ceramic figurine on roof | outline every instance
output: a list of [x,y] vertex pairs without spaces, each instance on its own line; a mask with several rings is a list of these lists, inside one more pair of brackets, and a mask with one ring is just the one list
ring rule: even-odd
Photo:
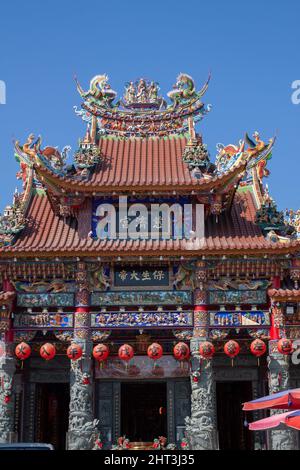
[[43,165],[52,170],[58,173],[62,171],[64,167],[66,160],[68,151],[71,150],[69,146],[64,147],[63,151],[61,152],[56,148],[49,146],[44,147],[46,148],[41,149],[42,140],[40,135],[36,140],[34,134],[30,134],[25,142],[22,147],[18,141],[15,142],[15,146],[16,158],[31,168],[36,164],[39,165]]
[[204,174],[212,174],[215,170],[215,165],[210,162],[209,153],[207,149],[207,145],[202,143],[202,139],[198,139],[194,142],[189,143],[184,150],[183,157],[183,161],[188,164],[190,170],[198,169]]
[[299,209],[296,211],[290,209],[289,211],[288,208],[285,212],[285,220],[287,224],[288,225],[294,227],[295,231],[295,237],[299,239],[300,239],[300,209]]
[[4,214],[0,218],[0,246],[11,244],[15,236],[21,232],[25,228],[26,224],[26,218],[24,214],[24,207],[21,199],[18,194],[15,194],[14,199],[13,205],[5,207]]
[[275,141],[275,137],[270,139],[268,144],[261,140],[258,132],[257,131],[253,134],[254,140],[251,139],[247,133],[246,134],[244,140],[241,140],[237,146],[232,144],[225,146],[221,143],[217,144],[217,151],[216,162],[217,172],[221,174],[243,161],[247,162],[247,169],[248,173],[253,167],[257,167],[258,177],[261,182],[263,177],[268,176],[269,172],[266,168],[267,162],[271,157],[273,148]]
[[101,156],[101,151],[95,143],[92,138],[90,131],[90,126],[88,125],[86,134],[83,140],[79,140],[79,147],[77,151],[74,156],[74,158],[76,165],[79,169],[91,169],[100,162]]
[[269,193],[268,186],[266,188],[261,206],[256,215],[256,223],[261,227],[264,232],[268,236],[271,241],[278,241],[279,237],[283,237],[293,235],[294,231],[293,227],[285,223],[284,217],[284,213],[282,211],[278,211],[277,206],[275,202]]
[[127,84],[125,89],[125,93],[122,100],[120,102],[125,108],[130,109],[138,108],[149,109],[161,109],[162,107],[166,107],[166,102],[162,97],[158,95],[159,88],[157,83],[148,81],[143,78],[141,78],[134,82],[132,81]]

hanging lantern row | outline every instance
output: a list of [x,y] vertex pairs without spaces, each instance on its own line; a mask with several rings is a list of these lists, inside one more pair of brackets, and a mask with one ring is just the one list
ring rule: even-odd
[[[180,342],[173,347],[173,354],[176,360],[183,361],[190,358],[190,351],[189,347],[186,343]],[[106,360],[110,354],[109,347],[104,344],[97,344],[93,349],[92,353],[95,360],[102,362]],[[200,344],[199,350],[200,356],[204,359],[211,359],[215,353],[215,347],[210,341],[205,341]],[[262,356],[266,353],[267,349],[266,343],[259,339],[255,339],[250,346],[251,353],[258,358]],[[224,351],[226,355],[233,359],[240,353],[240,346],[237,341],[231,340],[224,344]],[[26,342],[20,342],[15,349],[15,355],[22,361],[26,360],[31,354],[31,348]],[[52,360],[56,354],[56,350],[54,345],[50,343],[46,343],[40,347],[40,356],[47,361]],[[290,355],[293,351],[293,341],[283,338],[278,341],[277,346],[279,353],[285,355]],[[163,354],[163,349],[161,345],[157,343],[153,343],[148,347],[147,356],[153,360],[157,360],[161,358]],[[123,344],[118,351],[119,358],[124,361],[128,361],[132,359],[134,355],[134,350],[132,346],[128,344]],[[83,354],[82,347],[76,343],[72,343],[67,350],[67,357],[72,360],[77,360],[81,358]]]

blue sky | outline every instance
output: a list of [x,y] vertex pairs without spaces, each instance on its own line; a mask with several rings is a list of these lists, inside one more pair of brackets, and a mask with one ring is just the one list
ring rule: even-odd
[[140,1],[97,0],[91,3],[65,0],[37,1],[5,0],[0,3],[0,79],[5,81],[7,88],[7,105],[0,105],[0,209],[10,202],[16,183],[17,164],[14,159],[12,141],[16,138],[23,142],[30,132],[42,135],[44,144],[62,147],[69,143],[75,150],[78,138],[84,134],[84,124],[73,112],[73,105],[80,105],[73,78],[75,72],[86,89],[90,79],[97,74],[107,73],[113,88],[120,94],[126,81],[142,76],[159,81],[163,95],[171,88],[179,72],[191,74],[200,88],[211,69],[213,77],[204,101],[213,105],[212,111],[199,127],[214,159],[216,143],[237,143],[247,130],[251,134],[258,129],[265,140],[277,133],[278,139],[269,167],[271,174],[268,180],[271,193],[281,209],[300,207],[300,105],[291,104],[292,82],[300,78],[300,4],[298,0],[273,1],[269,0],[245,2],[234,0],[192,0],[185,2],[174,0],[144,2]]

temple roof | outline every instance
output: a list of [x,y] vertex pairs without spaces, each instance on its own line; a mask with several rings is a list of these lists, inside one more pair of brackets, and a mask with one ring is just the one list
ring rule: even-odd
[[56,174],[45,166],[40,165],[35,168],[42,181],[51,182],[58,187],[62,187],[84,192],[121,192],[129,189],[138,191],[143,189],[152,190],[158,189],[168,191],[180,187],[184,190],[193,189],[209,190],[218,187],[222,187],[233,178],[243,174],[246,165],[244,161],[222,174],[209,175],[199,179],[190,171],[188,164],[184,162],[182,156],[188,142],[186,137],[180,135],[176,138],[129,139],[125,140],[109,138],[101,138],[99,142],[102,160],[88,179],[78,179],[73,176]]
[[[213,163],[201,134],[195,132],[195,123],[202,120],[210,109],[201,102],[208,87],[209,79],[198,92],[190,75],[181,73],[168,95],[170,103],[160,96],[158,84],[143,78],[127,83],[124,96],[116,102],[117,93],[109,86],[107,75],[98,75],[91,80],[90,88],[85,92],[77,81],[77,88],[83,100],[80,110],[74,110],[87,124],[85,135],[79,142],[72,164],[67,164],[69,145],[61,151],[56,147],[42,145],[42,138],[30,134],[24,144],[15,141],[15,156],[21,165],[17,177],[23,181],[23,193],[15,193],[13,205],[6,208],[0,219],[0,253],[7,255],[15,253],[32,256],[37,252],[45,254],[58,253],[62,256],[71,252],[93,255],[134,252],[150,254],[155,251],[177,254],[207,252],[214,253],[236,251],[287,252],[300,249],[300,211],[289,211],[287,218],[280,212],[262,181],[269,173],[267,165],[272,153],[276,137],[264,141],[257,131],[250,138],[247,132],[238,144],[217,144],[217,155]],[[118,195],[125,195],[137,200],[179,200],[184,196],[193,204],[203,204],[205,209],[205,244],[199,248],[194,240],[134,241],[97,240],[97,235],[91,231],[92,215],[92,199],[113,199],[115,204]]]
[[120,240],[95,240],[89,237],[91,226],[91,206],[90,200],[86,200],[83,209],[80,213],[78,221],[74,218],[64,219],[55,214],[47,197],[41,194],[35,194],[32,199],[27,216],[30,222],[19,236],[13,246],[5,246],[0,249],[1,256],[28,256],[32,257],[41,256],[69,256],[73,253],[78,256],[110,256],[115,254],[119,256],[132,254],[133,255],[153,256],[153,252],[158,252],[162,255],[189,256],[201,254],[237,253],[288,253],[299,250],[299,242],[295,241],[282,244],[268,241],[263,234],[261,229],[255,224],[256,208],[254,196],[250,190],[236,193],[231,211],[224,212],[217,219],[212,215],[207,218],[205,230],[205,244],[200,248],[190,240],[132,240],[128,241]]

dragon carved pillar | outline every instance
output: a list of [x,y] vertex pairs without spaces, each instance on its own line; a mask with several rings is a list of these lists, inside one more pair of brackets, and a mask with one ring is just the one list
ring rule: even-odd
[[[283,355],[278,352],[277,344],[277,340],[270,340],[269,345],[268,368],[268,377],[269,393],[273,394],[289,388],[289,357]],[[282,429],[272,430],[270,434],[270,448],[273,450],[293,450],[297,449],[296,431],[286,428]],[[271,414],[281,413],[283,410],[272,410]]]
[[197,286],[195,293],[194,327],[193,336],[191,340],[192,367],[191,368],[191,387],[192,391],[191,400],[191,417],[186,418],[186,434],[189,444],[189,448],[193,450],[211,450],[217,448],[216,431],[216,408],[215,385],[213,374],[212,361],[207,359],[201,363],[199,352],[199,348],[200,344],[208,339],[209,315],[207,306],[206,279],[205,263],[199,261],[197,264],[196,276]]
[[93,400],[92,377],[92,361],[91,357],[92,347],[92,341],[90,335],[90,293],[88,275],[85,263],[78,262],[76,277],[77,288],[76,299],[76,308],[74,318],[74,342],[82,347],[83,351],[83,357],[76,361],[71,361],[70,382],[70,405],[69,414],[68,447],[69,450],[85,450],[92,449],[98,436],[98,429],[97,431],[98,420],[93,419]]
[[12,302],[15,294],[13,286],[8,280],[4,280],[3,287],[3,301],[1,300],[0,305],[2,306],[0,328],[0,346],[1,350],[0,357],[0,443],[4,443],[11,442],[12,440],[14,429],[14,417],[13,382],[15,370],[15,359],[13,353],[13,335],[11,321]]

